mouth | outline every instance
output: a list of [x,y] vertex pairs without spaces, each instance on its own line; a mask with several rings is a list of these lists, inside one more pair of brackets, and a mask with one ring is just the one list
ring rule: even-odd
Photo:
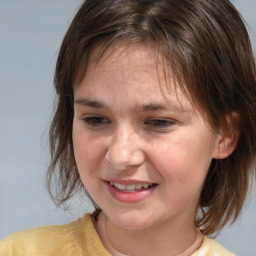
[[109,184],[116,189],[121,192],[132,193],[133,193],[145,190],[152,188],[152,187],[158,185],[154,183],[142,183],[126,184],[122,184],[110,181],[108,181]]
[[154,194],[157,187],[158,187],[158,183],[149,183],[145,181],[127,180],[105,180],[105,182],[107,189],[112,197],[116,200],[123,203],[137,203],[143,200],[144,200]]

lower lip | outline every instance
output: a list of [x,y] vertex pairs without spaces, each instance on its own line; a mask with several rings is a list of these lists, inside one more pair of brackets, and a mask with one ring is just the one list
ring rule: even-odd
[[123,192],[117,189],[108,182],[106,180],[105,183],[107,187],[108,190],[112,196],[112,197],[118,201],[128,203],[135,203],[140,201],[146,198],[154,191],[157,186],[158,185],[155,185],[147,189],[142,189],[135,192]]

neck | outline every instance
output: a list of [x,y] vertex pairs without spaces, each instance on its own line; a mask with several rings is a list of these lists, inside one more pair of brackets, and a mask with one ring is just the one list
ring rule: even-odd
[[102,212],[99,217],[99,220],[97,224],[97,230],[105,247],[111,254],[116,256],[129,255],[137,256],[144,255],[152,256],[150,255],[183,256],[190,255],[200,247],[202,240],[202,236],[195,226],[191,225],[189,227],[188,223],[166,222],[160,224],[160,225],[141,230],[129,230],[120,228],[110,221]]

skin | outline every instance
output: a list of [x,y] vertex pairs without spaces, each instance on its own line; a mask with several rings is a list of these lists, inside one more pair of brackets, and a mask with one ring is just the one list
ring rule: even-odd
[[[74,107],[73,136],[74,152],[81,179],[87,191],[102,210],[100,219],[107,217],[107,225],[108,239],[115,249],[125,254],[134,255],[176,255],[182,253],[195,241],[196,229],[194,222],[199,196],[212,159],[218,157],[220,136],[211,129],[202,116],[179,90],[168,92],[164,89],[166,85],[164,77],[163,63],[152,46],[123,46],[119,45],[107,51],[100,61],[96,62],[93,55],[84,78],[74,85]],[[138,182],[152,183],[156,184],[151,192],[144,199],[134,202],[122,202],[116,199],[109,191],[105,183],[110,180],[116,180],[130,184]],[[106,239],[102,229],[96,226],[103,243]],[[175,87],[173,81],[170,77],[169,88]]]

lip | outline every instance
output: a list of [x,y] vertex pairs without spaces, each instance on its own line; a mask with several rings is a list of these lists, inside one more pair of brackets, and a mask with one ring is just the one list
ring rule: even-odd
[[115,186],[110,185],[110,181],[113,182],[125,185],[136,184],[140,183],[141,184],[148,184],[148,182],[135,180],[122,180],[113,179],[109,180],[105,180],[104,182],[109,192],[114,199],[120,202],[129,203],[134,203],[139,202],[145,199],[151,195],[153,193],[157,186],[157,184],[153,185],[153,186],[146,189],[141,189],[134,192],[125,192],[121,191],[114,187]]
[[152,184],[152,182],[143,181],[139,180],[129,179],[125,180],[117,179],[110,179],[106,180],[108,182],[112,182],[121,184],[125,185],[136,184]]

